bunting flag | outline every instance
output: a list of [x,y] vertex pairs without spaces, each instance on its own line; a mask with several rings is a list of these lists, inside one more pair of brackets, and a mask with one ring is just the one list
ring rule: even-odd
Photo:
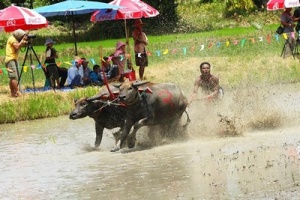
[[157,56],[160,56],[161,54],[161,53],[158,49],[156,52]]
[[185,56],[187,52],[187,48],[185,46],[183,49],[183,53]]
[[92,57],[90,60],[93,65],[97,64],[96,63],[94,59]]
[[203,51],[204,50],[204,46],[203,43],[200,47],[200,51]]
[[230,43],[227,39],[226,44],[227,48],[228,47]]
[[[204,42],[199,44],[198,49],[196,44],[194,44],[191,46],[177,47],[172,49],[167,47],[162,50],[158,49],[153,50],[154,54],[152,54],[151,51],[146,52],[148,56],[167,56],[171,54],[173,55],[180,54],[186,55],[189,53],[188,50],[191,52],[202,52],[208,49],[218,48],[223,47],[230,48],[230,46],[237,46],[237,45],[245,49],[247,41],[248,42],[254,44],[257,42],[261,43],[265,41],[268,43],[266,44],[272,44],[272,41],[279,42],[281,38],[285,40],[288,39],[288,35],[285,33],[281,34],[283,35],[274,34],[274,36],[270,35],[272,34],[267,34],[266,36],[262,36],[245,38],[237,38],[233,40],[228,39],[222,40],[211,40],[206,43]],[[74,60],[72,61],[64,61],[55,63],[59,66],[59,67],[63,65],[63,64],[71,66],[73,65]],[[47,65],[43,64],[39,64],[37,65],[30,65],[30,69],[36,70],[41,69]],[[0,68],[0,75],[7,74],[9,74],[8,73],[5,67],[4,68]],[[23,66],[23,71],[27,73],[29,66],[24,65],[26,66]],[[94,58],[90,58],[91,63],[95,66],[96,62]],[[125,57],[121,55],[120,56],[121,60],[125,59]],[[139,57],[141,57],[141,54],[138,54]],[[182,49],[182,51],[179,50]]]
[[242,39],[241,43],[241,47],[244,47],[244,45],[246,41],[246,39]]

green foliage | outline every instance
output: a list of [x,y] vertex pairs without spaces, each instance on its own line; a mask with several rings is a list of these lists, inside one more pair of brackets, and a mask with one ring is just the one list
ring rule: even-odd
[[255,5],[252,0],[225,0],[225,11],[224,15],[227,17],[232,16],[237,14],[238,15],[242,15],[249,14],[255,7]]

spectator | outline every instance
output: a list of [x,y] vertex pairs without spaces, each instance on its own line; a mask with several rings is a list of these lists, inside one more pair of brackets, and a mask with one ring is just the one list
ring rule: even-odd
[[219,78],[216,76],[212,75],[210,71],[211,67],[209,63],[208,62],[204,62],[200,64],[200,69],[201,75],[196,79],[194,83],[194,87],[193,92],[189,101],[189,105],[192,101],[197,100],[198,100],[197,95],[198,89],[201,88],[202,95],[200,99],[201,100],[214,100],[218,98],[219,94],[222,90],[219,85]]
[[111,56],[112,61],[114,65],[118,66],[118,74],[116,78],[118,80],[122,81],[124,72],[125,71],[126,63],[126,44],[124,42],[119,41],[116,45],[116,49],[114,53]]
[[284,55],[291,54],[293,54],[293,50],[295,45],[295,39],[294,28],[295,26],[293,17],[291,13],[292,8],[285,8],[284,12],[282,13],[280,19],[281,17],[281,23],[284,27],[284,33],[287,34],[288,40],[289,41],[285,43],[285,49]]
[[[102,66],[104,71],[107,82],[119,81],[118,80],[118,66],[116,65],[112,65],[109,57],[104,57],[102,61]],[[100,69],[99,76],[101,81],[104,82],[104,77],[102,69],[101,71]]]
[[135,21],[134,28],[135,28],[132,34],[134,42],[135,59],[136,65],[137,66],[139,66],[139,76],[140,80],[143,80],[144,78],[144,71],[146,66],[148,66],[148,59],[147,54],[146,47],[148,44],[148,39],[146,35],[143,31],[142,28],[144,24],[141,19],[136,19]]
[[74,63],[68,70],[68,74],[67,81],[70,88],[78,87],[82,87],[83,85],[83,77],[82,62],[80,58],[76,58],[74,61]]
[[20,48],[26,46],[27,44],[27,35],[25,31],[21,29],[16,29],[8,39],[6,45],[6,51],[5,62],[6,68],[8,72],[9,81],[10,95],[13,97],[18,97],[22,95],[19,91],[18,84],[19,77],[20,78],[18,62],[18,56]]
[[94,65],[93,67],[93,71],[90,72],[89,77],[89,81],[91,85],[95,85],[102,86],[103,84],[104,83],[100,81],[98,73],[99,75],[100,71],[100,66],[98,65]]
[[55,81],[56,83],[56,87],[59,88],[60,88],[59,75],[55,59],[58,58],[57,52],[53,46],[54,41],[50,38],[48,38],[45,43],[46,47],[45,55],[46,73],[46,78],[50,79],[51,87],[54,88],[55,88]]
[[89,77],[89,75],[92,71],[88,66],[89,61],[87,60],[85,59],[87,58],[81,58],[82,64],[83,76],[82,80],[83,78],[83,84],[86,85],[90,84]]

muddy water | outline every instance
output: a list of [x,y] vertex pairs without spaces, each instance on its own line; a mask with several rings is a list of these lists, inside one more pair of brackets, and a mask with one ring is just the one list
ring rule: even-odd
[[[300,193],[300,127],[296,118],[299,106],[299,98],[291,98],[288,92],[275,98],[271,95],[265,98],[273,97],[273,107],[267,111],[272,115],[274,110],[276,116],[281,113],[281,125],[267,130],[256,130],[247,128],[242,135],[235,137],[221,137],[211,131],[209,137],[206,132],[211,129],[202,127],[196,119],[200,117],[196,112],[190,112],[193,122],[189,128],[189,139],[179,142],[166,144],[149,148],[140,144],[133,150],[124,149],[116,153],[109,152],[114,144],[113,138],[110,132],[106,130],[100,149],[93,149],[95,134],[93,121],[89,118],[73,121],[64,116],[56,118],[22,122],[14,124],[0,125],[0,199],[276,199],[299,199]],[[245,126],[249,127],[245,120],[254,121],[246,114],[241,120]],[[222,114],[232,117],[232,113],[223,110]],[[251,107],[252,100],[245,104]],[[261,110],[266,107],[255,106]],[[293,123],[285,123],[293,119]],[[138,140],[146,139],[140,136]],[[139,135],[144,135],[142,130]],[[190,111],[196,108],[190,107]],[[230,108],[240,110],[241,108]]]

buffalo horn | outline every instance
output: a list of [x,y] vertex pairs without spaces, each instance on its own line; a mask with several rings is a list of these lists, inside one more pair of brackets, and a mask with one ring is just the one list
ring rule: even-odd
[[136,82],[131,85],[135,88],[136,88],[142,85],[149,83],[149,81],[143,81],[139,82]]
[[102,95],[97,95],[89,98],[88,97],[87,102],[91,102],[97,99],[99,99],[105,94],[100,94]]

